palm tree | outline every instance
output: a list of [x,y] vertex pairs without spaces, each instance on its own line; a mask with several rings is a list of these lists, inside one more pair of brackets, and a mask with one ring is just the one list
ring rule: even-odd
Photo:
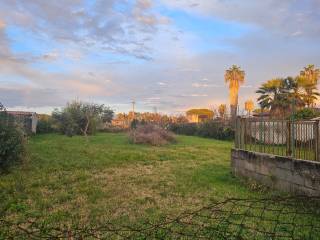
[[225,80],[226,83],[229,84],[229,95],[230,101],[231,119],[232,123],[234,124],[237,113],[238,99],[238,93],[240,86],[244,83],[245,77],[245,72],[235,65],[232,66],[232,67],[227,70],[226,71],[224,76]]
[[299,80],[301,86],[305,89],[306,93],[305,100],[307,104],[308,107],[312,106],[317,99],[318,95],[320,94],[316,91],[316,87],[318,82],[320,78],[320,69],[315,69],[315,65],[309,65],[303,69],[300,73]]
[[261,86],[256,92],[256,93],[260,94],[258,101],[262,109],[269,109],[272,115],[278,116],[284,114],[283,111],[288,104],[287,99],[283,97],[283,93],[285,89],[284,86],[284,80],[280,78],[276,78],[278,79],[273,79],[268,81]]
[[287,77],[286,79],[281,78],[273,79],[268,81],[261,86],[256,92],[260,94],[258,101],[261,107],[261,108],[270,110],[270,112],[272,115],[277,117],[282,116],[284,117],[289,114],[296,109],[299,109],[305,106],[304,94],[302,93],[300,84],[298,78]]

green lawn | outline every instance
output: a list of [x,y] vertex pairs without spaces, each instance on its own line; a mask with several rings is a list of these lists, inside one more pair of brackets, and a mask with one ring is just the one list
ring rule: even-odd
[[99,134],[90,138],[88,142],[82,137],[69,138],[61,135],[41,135],[31,138],[28,147],[29,156],[27,162],[20,168],[15,169],[9,174],[0,176],[1,202],[1,212],[6,214],[10,218],[22,218],[28,215],[39,215],[44,218],[62,221],[67,221],[71,218],[84,220],[93,220],[99,217],[116,217],[121,216],[125,213],[131,218],[139,217],[144,214],[151,215],[199,207],[214,199],[223,199],[229,197],[246,197],[254,194],[237,179],[230,174],[230,150],[233,143],[193,137],[178,136],[178,144],[161,147],[153,147],[129,144],[125,134]]
[[70,138],[59,135],[39,135],[31,138],[28,144],[28,159],[23,165],[12,170],[9,174],[0,176],[0,213],[2,218],[11,221],[25,221],[29,219],[36,219],[47,224],[97,223],[109,220],[120,222],[134,222],[146,218],[155,220],[165,215],[176,215],[184,211],[197,209],[213,201],[234,197],[240,198],[263,197],[271,193],[256,191],[249,187],[230,173],[230,150],[233,143],[195,137],[178,136],[178,143],[162,147],[154,147],[130,144],[125,134],[98,134],[87,141],[81,136]]

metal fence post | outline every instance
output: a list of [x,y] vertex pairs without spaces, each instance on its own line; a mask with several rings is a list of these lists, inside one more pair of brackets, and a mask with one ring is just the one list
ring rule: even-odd
[[235,140],[234,145],[235,143],[235,148],[239,148],[238,133],[239,135],[239,127],[238,118],[236,118],[235,127],[235,135],[234,133]]
[[241,124],[241,132],[240,139],[241,145],[241,149],[245,149],[245,137],[244,139],[245,131],[245,119],[243,118],[240,119],[241,121],[240,120]]
[[262,152],[262,143],[263,145],[262,140],[262,119],[260,119],[259,124],[259,152]]
[[319,146],[319,142],[320,144],[319,137],[319,120],[316,120],[314,123],[313,127],[314,141],[315,146],[314,148],[314,152],[315,156],[314,159],[315,161],[319,161],[320,159],[319,153],[320,155]]
[[287,123],[287,129],[286,144],[286,154],[287,156],[291,156],[292,155],[291,140],[292,142],[291,126],[292,125],[290,119]]

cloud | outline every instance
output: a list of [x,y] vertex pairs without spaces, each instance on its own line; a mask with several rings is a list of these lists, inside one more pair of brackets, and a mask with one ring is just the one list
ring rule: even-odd
[[6,107],[11,108],[18,106],[36,107],[42,106],[47,107],[52,107],[63,106],[69,99],[64,97],[64,95],[60,93],[55,89],[35,88],[28,87],[24,86],[18,86],[14,87],[6,88],[0,87],[0,100]]
[[199,83],[194,83],[193,82],[192,87],[197,88],[213,88],[222,87],[222,85],[215,84]]
[[152,1],[150,0],[138,0],[137,3],[137,7],[141,9],[150,9],[153,5]]
[[[127,111],[130,107],[130,99],[137,99],[137,111],[152,110],[155,105],[159,111],[172,113],[194,107],[209,107],[215,104],[228,103],[228,89],[224,82],[224,71],[233,64],[240,65],[246,72],[245,84],[240,89],[239,99],[241,107],[246,99],[255,97],[254,91],[263,82],[271,78],[297,74],[305,65],[312,63],[320,67],[319,57],[320,53],[318,33],[319,11],[320,4],[313,0],[303,1],[274,1],[232,0],[228,1],[214,0],[161,0],[157,1],[139,0],[96,0],[86,4],[81,0],[52,1],[30,0],[1,0],[0,8],[0,100],[11,107],[23,106],[30,107],[60,106],[77,97],[82,99],[108,104],[122,111]],[[210,26],[216,26],[217,22],[223,22],[222,37],[223,47],[216,47],[216,32],[221,27],[205,28],[205,32],[198,31],[200,18],[202,22],[210,22]],[[242,34],[233,33],[234,26],[249,26],[249,30]],[[177,23],[182,15],[185,21]]]
[[195,93],[191,94],[185,94],[177,95],[177,97],[187,98],[190,97],[208,97],[208,95],[206,94],[198,94]]
[[219,18],[229,21],[257,26],[277,34],[284,36],[289,36],[300,31],[300,35],[307,36],[320,37],[320,29],[316,23],[320,21],[320,5],[318,0],[297,1],[287,0],[266,0],[262,1],[248,0],[232,0],[228,1],[214,0],[160,0],[169,7],[179,9],[190,13]]
[[5,27],[6,26],[4,21],[0,19],[0,29],[4,29]]
[[191,68],[182,68],[177,70],[180,72],[199,72],[200,70],[201,69]]
[[168,84],[164,82],[157,82],[158,85],[163,86],[167,86]]
[[[97,47],[121,54],[130,54],[135,57],[147,60],[151,59],[147,39],[153,37],[154,33],[159,29],[156,26],[169,23],[168,18],[152,11],[152,2],[145,0],[139,0],[130,8],[126,0],[99,0],[94,2],[88,7],[81,0],[65,0],[62,7],[60,1],[46,1],[32,0],[28,1],[18,0],[3,0],[0,4],[0,19],[3,19],[10,24],[32,32],[41,38],[50,38],[63,43],[76,43],[88,48]],[[116,6],[123,6],[127,8],[126,12],[116,10]]]

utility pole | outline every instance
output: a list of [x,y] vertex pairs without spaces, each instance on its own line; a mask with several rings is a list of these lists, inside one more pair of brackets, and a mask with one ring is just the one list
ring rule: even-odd
[[135,119],[135,102],[136,104],[135,100],[132,100],[131,104],[132,103],[133,120]]

